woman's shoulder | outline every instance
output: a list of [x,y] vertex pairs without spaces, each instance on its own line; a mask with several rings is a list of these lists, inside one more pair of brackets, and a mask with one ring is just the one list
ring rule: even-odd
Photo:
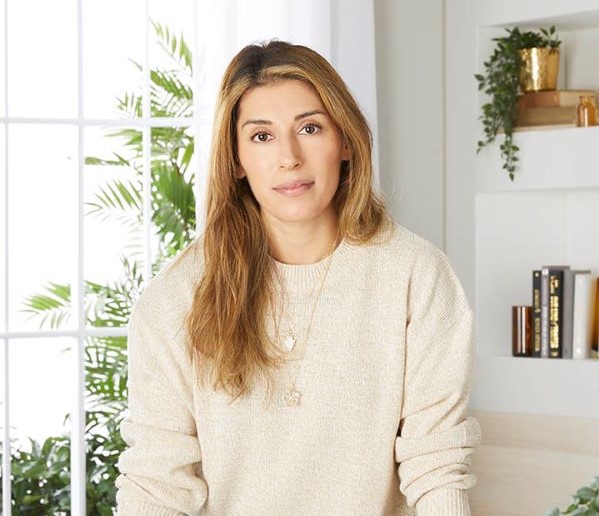
[[402,264],[404,269],[414,273],[420,270],[442,269],[450,267],[449,260],[443,251],[430,241],[397,223],[392,222],[381,231],[372,241],[374,252],[383,260],[389,260],[396,264]]
[[169,311],[187,310],[191,304],[196,287],[201,277],[203,266],[203,249],[200,237],[191,243],[173,258],[165,263],[160,270],[149,282],[135,304],[134,311],[143,312],[150,316],[155,315],[160,316]]
[[411,296],[414,302],[425,299],[432,295],[446,295],[454,301],[466,302],[461,284],[447,255],[435,244],[400,225],[395,223],[386,230],[387,234],[377,245],[378,249],[377,253],[381,262],[378,266],[388,274],[393,274],[404,279],[408,282]]

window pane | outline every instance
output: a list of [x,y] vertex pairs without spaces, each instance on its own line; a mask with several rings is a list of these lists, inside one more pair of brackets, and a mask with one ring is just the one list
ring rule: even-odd
[[191,0],[173,0],[167,3],[161,0],[150,0],[150,67],[152,71],[152,116],[159,117],[187,117],[192,116],[192,55],[194,43],[193,21],[194,23],[193,6]]
[[140,92],[142,75],[138,67],[143,65],[145,51],[144,40],[145,35],[144,14],[145,9],[143,0],[86,0],[83,4],[83,51],[84,115],[89,118],[123,118],[141,116],[141,105],[136,110],[136,100]]
[[5,7],[6,0],[0,0],[0,116],[5,116],[5,80],[6,76],[5,43],[6,26]]
[[5,143],[5,125],[0,123],[0,332],[6,331],[6,321],[5,313],[6,307],[5,303],[6,299],[5,254],[6,246],[5,221],[5,211],[6,193],[5,189],[6,181],[6,163],[5,158],[6,154]]
[[9,322],[11,330],[28,330],[55,327],[72,327],[77,323],[68,317],[70,296],[68,288],[77,270],[77,128],[68,126],[28,125],[9,125],[8,169],[9,179],[9,272],[10,276],[9,297]]
[[9,108],[11,116],[28,117],[75,117],[77,113],[77,13],[75,0],[8,0],[8,68]]
[[86,128],[84,135],[84,145],[86,160],[84,175],[85,180],[84,197],[85,201],[84,238],[84,272],[87,285],[88,324],[95,326],[123,326],[127,324],[131,304],[137,297],[141,284],[144,257],[142,223],[142,130],[129,128]]
[[[62,515],[68,513],[70,502],[69,428],[65,427],[65,419],[70,410],[70,404],[73,399],[73,374],[71,348],[74,339],[38,339],[24,340],[10,340],[10,401],[12,472],[12,496],[16,504],[13,509],[19,514],[43,514]],[[31,475],[30,470],[37,470],[37,475]]]
[[152,209],[153,231],[158,244],[153,253],[154,261],[154,271],[157,272],[164,263],[169,260],[193,240],[195,233],[195,198],[193,185],[195,180],[192,158],[194,146],[193,130],[188,127],[154,127],[152,131],[152,177],[153,184]]
[[86,352],[86,408],[88,423],[86,433],[88,476],[87,492],[89,514],[109,514],[103,509],[116,507],[115,498],[115,482],[118,472],[116,465],[120,454],[126,447],[120,433],[120,425],[126,414],[126,390],[127,370],[126,337],[107,337],[105,338],[90,338],[87,343]]
[[[0,440],[0,470],[2,469],[4,448],[4,431],[5,431],[7,422],[5,418],[5,377],[5,352],[7,344],[5,340],[1,338],[0,343],[0,433],[1,431]],[[0,495],[0,508],[4,498]],[[1,478],[4,475],[0,475]]]

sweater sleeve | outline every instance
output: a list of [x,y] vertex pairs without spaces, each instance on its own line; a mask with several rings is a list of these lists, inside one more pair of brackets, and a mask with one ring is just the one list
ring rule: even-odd
[[121,456],[119,462],[120,475],[117,480],[118,516],[173,516],[198,514],[207,497],[207,484],[201,477],[201,452],[193,415],[192,380],[192,365],[181,339],[182,330],[171,327],[172,323],[165,322],[157,309],[144,310],[136,306],[130,319],[128,344],[129,354],[129,413],[121,427],[122,436],[129,447]]
[[410,285],[404,390],[400,427],[395,444],[395,453],[400,481],[400,488],[410,506],[415,507],[417,516],[469,516],[470,512],[466,490],[475,485],[475,476],[469,472],[470,457],[480,440],[480,428],[476,420],[467,416],[467,405],[470,393],[474,351],[472,335],[472,313],[461,287],[443,253],[435,252],[432,264],[422,259],[415,271]]

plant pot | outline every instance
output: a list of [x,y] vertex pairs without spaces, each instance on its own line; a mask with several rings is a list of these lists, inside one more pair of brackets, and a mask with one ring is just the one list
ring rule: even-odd
[[529,48],[518,51],[521,62],[519,81],[520,87],[523,93],[550,90],[555,90],[557,86],[557,81],[559,66],[560,50],[556,48]]

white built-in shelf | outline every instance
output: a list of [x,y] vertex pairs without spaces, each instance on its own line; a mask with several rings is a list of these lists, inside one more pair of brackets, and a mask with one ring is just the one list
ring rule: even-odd
[[486,0],[484,6],[476,12],[477,23],[478,27],[510,27],[516,25],[524,27],[537,27],[555,24],[565,30],[581,30],[599,26],[599,11],[596,0],[575,0],[546,2],[548,0],[528,0],[524,3],[520,0]]
[[471,408],[492,411],[593,418],[599,419],[599,359],[546,359],[523,357],[478,355],[476,360],[473,392],[471,400]]
[[[585,128],[562,128],[536,131],[532,130],[519,132],[514,135],[514,141],[520,148],[519,154],[520,160],[514,181],[510,181],[506,172],[502,170],[498,144],[483,149],[477,157],[478,192],[516,192],[521,191],[577,189],[599,188],[599,126]],[[497,139],[502,140],[501,134]]]
[[[475,190],[476,320],[478,349],[471,403],[472,408],[489,411],[526,413],[599,419],[599,359],[545,359],[508,356],[511,350],[511,305],[531,304],[532,270],[547,264],[565,264],[599,273],[599,232],[595,230],[595,221],[599,219],[599,126],[587,128],[557,127],[517,131],[514,138],[520,160],[514,181],[510,181],[507,172],[502,169],[499,147],[503,137],[477,154],[474,162],[476,186]],[[493,38],[505,33],[505,27],[538,28],[556,24],[562,42],[562,60],[558,85],[560,89],[599,89],[599,69],[596,65],[599,45],[599,3],[595,0],[526,0],[488,0],[475,13],[477,70],[481,70],[494,46]],[[480,120],[476,120],[476,131],[482,136]],[[472,137],[472,153],[476,151],[476,140]],[[478,103],[484,102],[484,96],[479,96]]]

